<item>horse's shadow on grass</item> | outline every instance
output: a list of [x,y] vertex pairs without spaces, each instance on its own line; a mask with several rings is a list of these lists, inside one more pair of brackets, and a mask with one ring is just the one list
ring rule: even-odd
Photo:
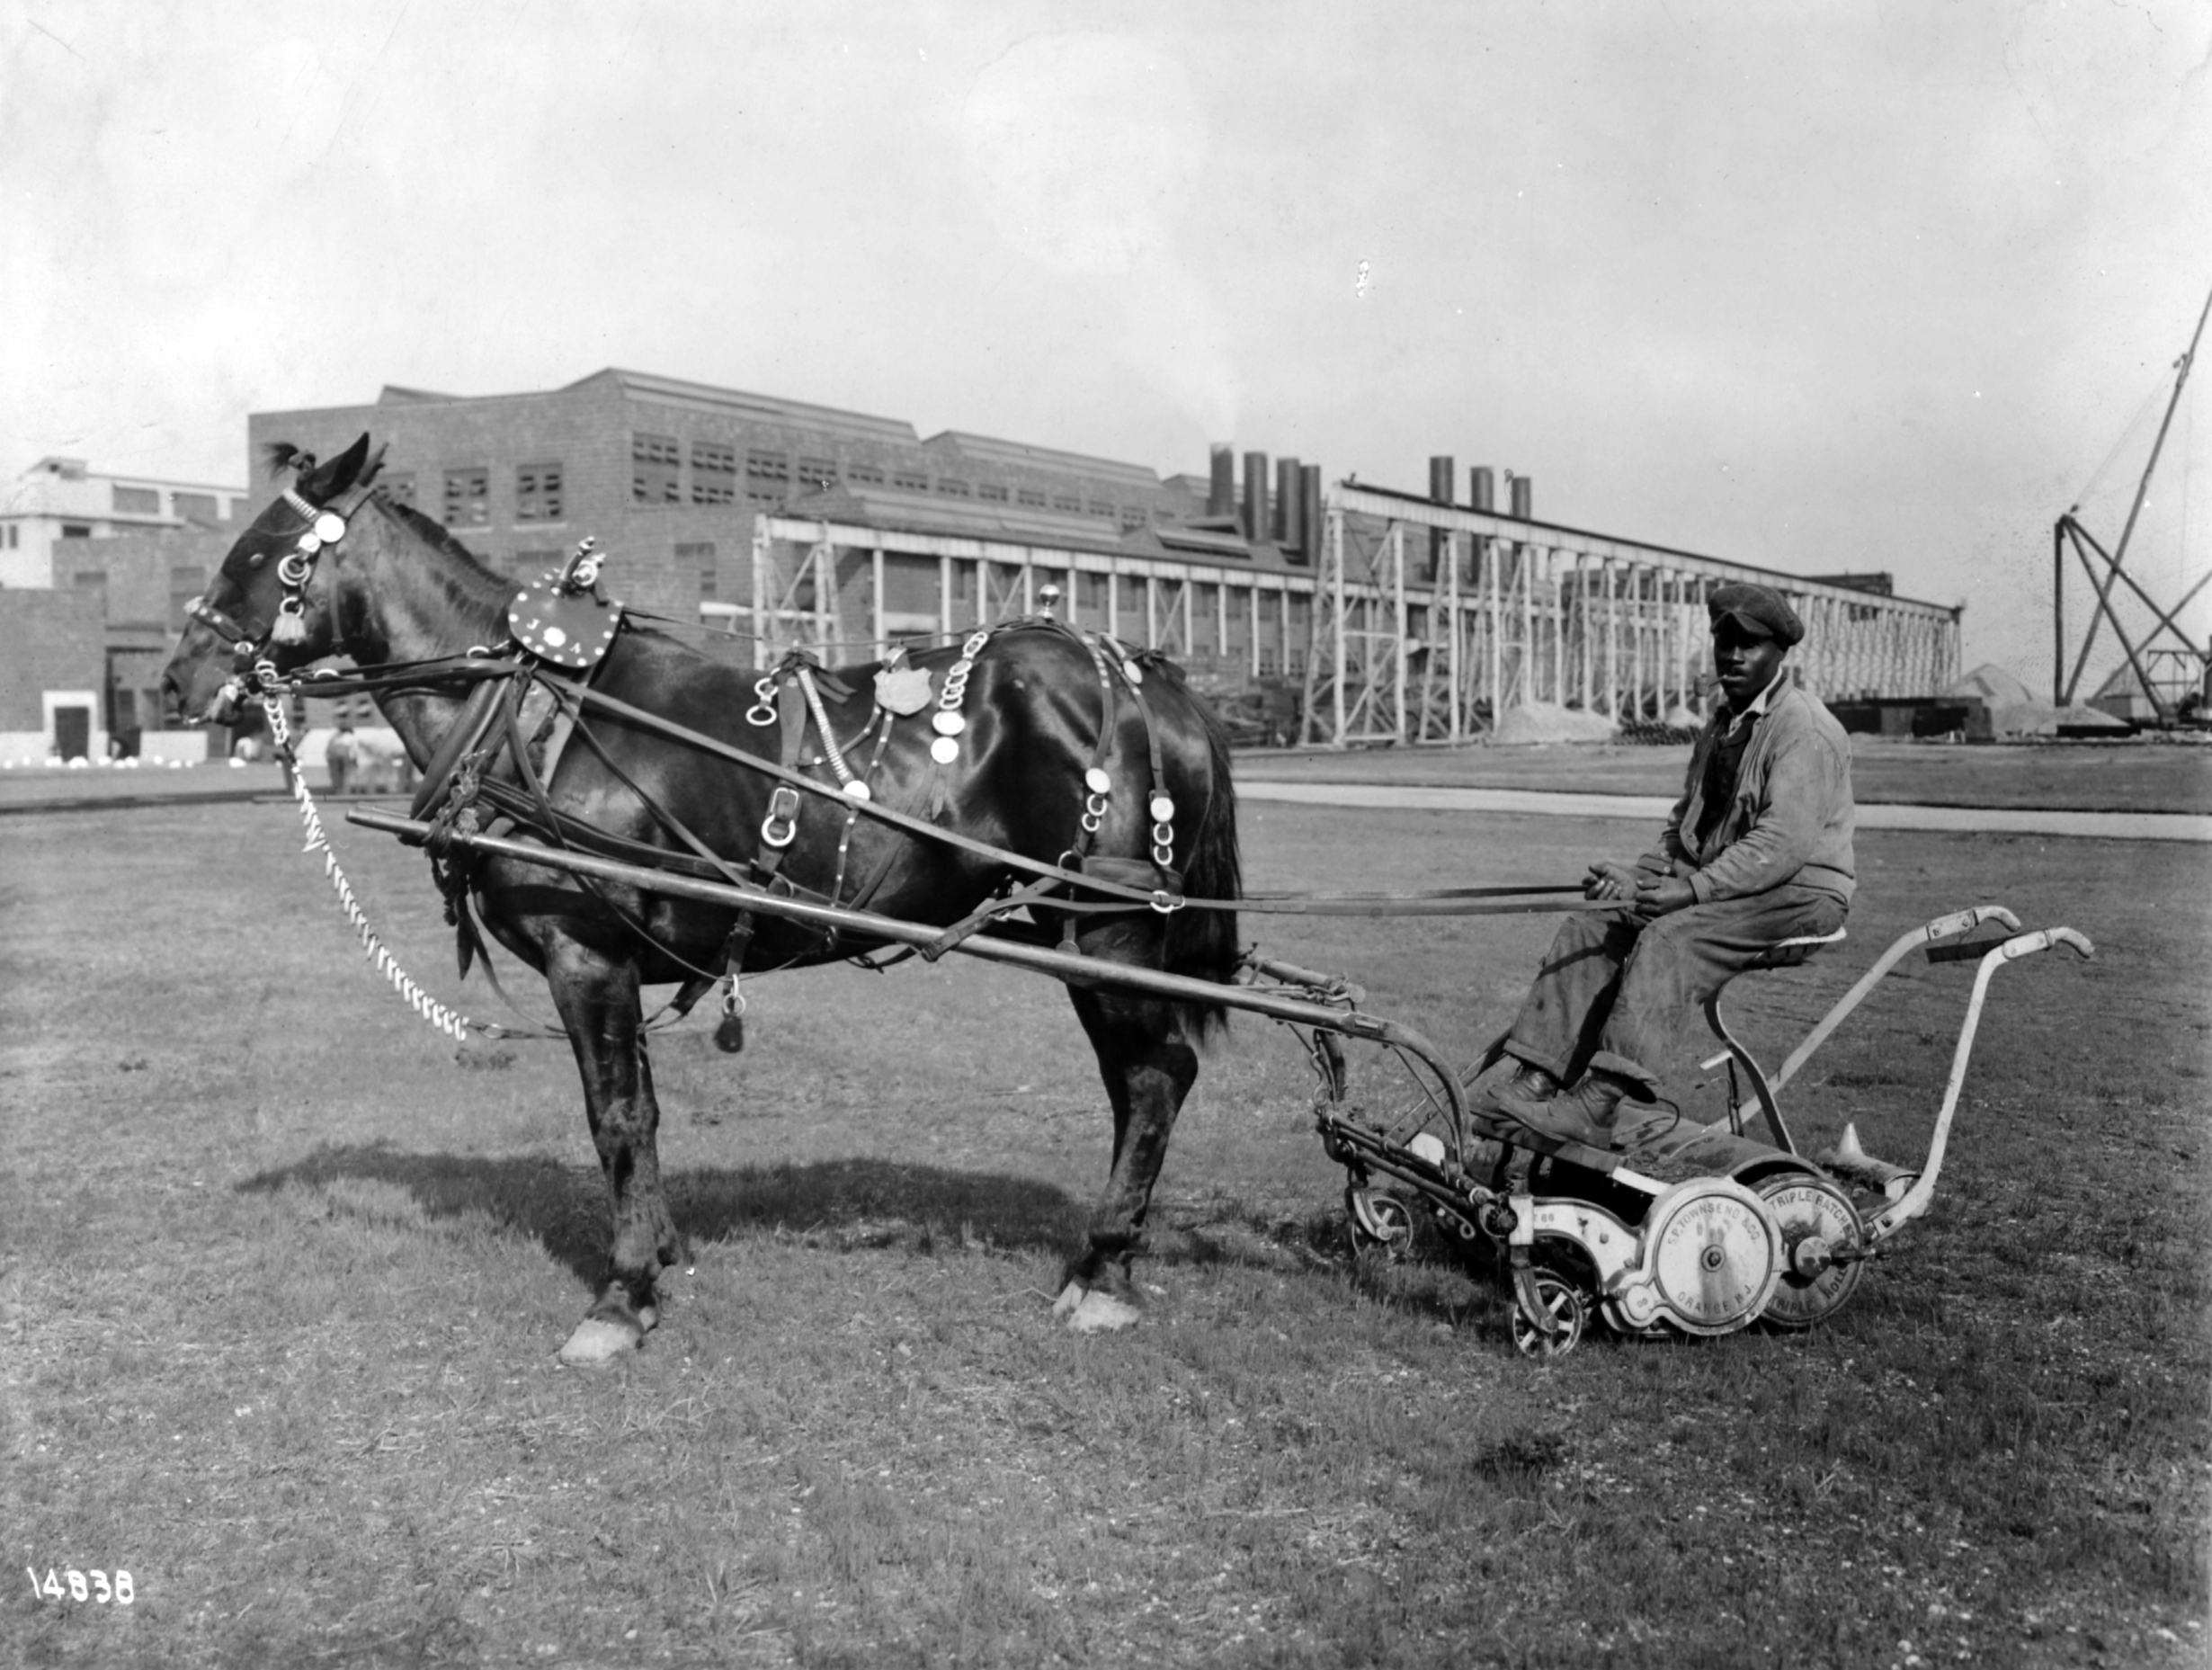
[[[666,1176],[670,1206],[679,1228],[695,1247],[734,1237],[777,1232],[815,1237],[835,1247],[980,1244],[995,1249],[1068,1251],[1079,1238],[1084,1211],[1065,1191],[1016,1176],[864,1159],[807,1164],[678,1171]],[[382,1142],[326,1147],[289,1165],[263,1172],[238,1183],[241,1192],[272,1193],[289,1186],[325,1192],[343,1182],[383,1183],[403,1189],[432,1219],[484,1219],[537,1240],[589,1286],[606,1273],[609,1228],[605,1189],[597,1171],[542,1157],[483,1157],[406,1151]]]

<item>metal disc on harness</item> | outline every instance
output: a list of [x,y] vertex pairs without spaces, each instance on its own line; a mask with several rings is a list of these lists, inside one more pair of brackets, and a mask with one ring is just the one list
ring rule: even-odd
[[966,729],[967,722],[963,715],[957,711],[941,708],[932,716],[932,727],[941,737],[949,738],[958,736]]
[[930,751],[932,758],[940,764],[951,764],[959,756],[959,745],[956,739],[950,736],[940,736],[932,741]]
[[518,642],[531,654],[557,666],[577,672],[593,666],[606,655],[620,622],[621,604],[602,600],[593,592],[564,591],[549,577],[520,588],[507,610],[508,627]]
[[884,666],[876,674],[874,682],[877,703],[894,715],[903,717],[917,712],[928,703],[932,696],[930,675],[926,670],[919,668]]

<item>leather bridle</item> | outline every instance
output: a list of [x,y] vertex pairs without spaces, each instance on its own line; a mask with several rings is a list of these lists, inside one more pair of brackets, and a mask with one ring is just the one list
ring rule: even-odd
[[[244,624],[209,602],[204,594],[189,600],[184,613],[209,630],[231,651],[235,669],[211,702],[208,715],[220,724],[233,721],[240,702],[274,684],[281,674],[272,659],[279,647],[306,640],[306,592],[322,551],[334,548],[346,535],[351,519],[375,489],[372,481],[351,488],[334,506],[317,507],[290,487],[281,491],[281,501],[301,517],[291,548],[279,560],[277,574],[284,591],[273,620],[264,626],[250,621]],[[263,551],[249,560],[255,567],[267,558]]]

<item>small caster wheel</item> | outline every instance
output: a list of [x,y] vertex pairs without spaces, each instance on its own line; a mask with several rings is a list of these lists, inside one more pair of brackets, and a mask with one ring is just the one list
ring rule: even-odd
[[1410,1251],[1414,1232],[1413,1215],[1405,1202],[1395,1195],[1371,1187],[1353,1185],[1346,1187],[1345,1197],[1348,1237],[1353,1255],[1375,1253],[1392,1264],[1402,1262]]
[[1539,1358],[1559,1357],[1573,1350],[1582,1337],[1587,1317],[1587,1307],[1580,1292],[1571,1283],[1553,1272],[1539,1271],[1532,1279],[1537,1299],[1555,1330],[1548,1333],[1517,1299],[1512,1319],[1512,1338],[1522,1355]]

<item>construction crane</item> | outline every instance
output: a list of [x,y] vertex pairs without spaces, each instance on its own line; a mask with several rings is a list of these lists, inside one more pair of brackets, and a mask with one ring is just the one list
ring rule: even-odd
[[[2169,728],[2212,706],[2212,651],[2189,636],[2177,622],[2180,613],[2212,580],[2210,567],[2172,607],[2163,607],[2124,565],[2212,308],[2212,295],[2208,295],[2188,348],[2174,363],[2175,382],[2117,544],[2109,550],[2078,520],[2079,501],[2058,518],[2053,531],[2055,654],[2054,700],[2062,709],[2073,704],[2102,624],[2109,623],[2142,693],[2150,703],[2160,728]],[[2065,601],[2067,549],[2072,549],[2095,590],[2093,604],[2077,656],[2068,672]],[[2154,623],[2139,643],[2129,636],[2116,606],[2116,591],[2123,584],[2151,613]]]

